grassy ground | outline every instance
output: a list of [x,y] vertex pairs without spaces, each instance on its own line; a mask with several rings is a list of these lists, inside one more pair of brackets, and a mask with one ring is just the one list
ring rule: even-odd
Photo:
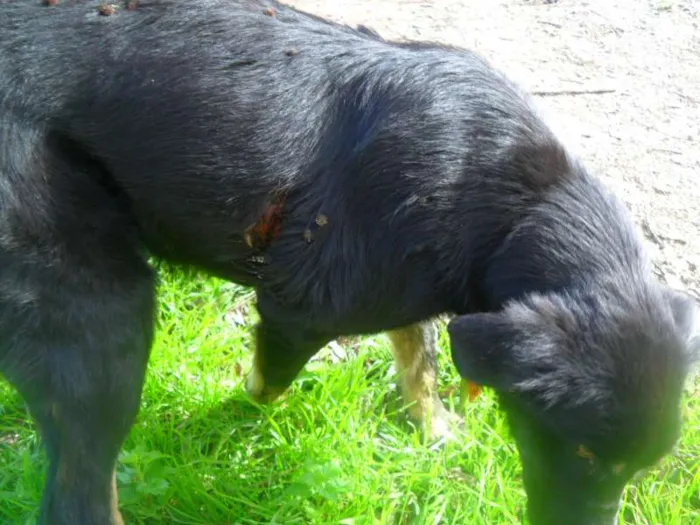
[[[124,517],[128,524],[393,524],[428,524],[447,523],[502,524],[517,523],[524,504],[518,457],[490,392],[467,407],[467,433],[458,441],[441,447],[422,444],[420,434],[407,421],[396,389],[388,341],[382,335],[329,347],[310,364],[284,400],[268,407],[254,406],[245,396],[242,383],[250,362],[251,330],[255,317],[247,290],[217,280],[187,277],[168,270],[162,275],[160,324],[138,421],[125,444],[117,474]],[[700,524],[700,389],[694,388],[686,402],[686,427],[678,451],[627,491],[624,514],[629,523],[675,525]],[[44,457],[20,399],[5,383],[0,383],[0,524],[30,524],[41,491]],[[457,405],[457,376],[444,351],[440,380],[447,405]],[[444,331],[441,344],[447,347]]]

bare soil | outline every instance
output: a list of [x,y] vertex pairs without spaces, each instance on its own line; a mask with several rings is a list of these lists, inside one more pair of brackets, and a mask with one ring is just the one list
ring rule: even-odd
[[346,23],[366,25],[387,38],[443,42],[475,50],[531,91],[548,93],[540,97],[540,106],[564,142],[623,199],[633,214],[650,247],[658,276],[675,288],[684,289],[700,299],[700,0],[561,0],[551,3],[546,0],[332,0],[285,0],[297,8]]

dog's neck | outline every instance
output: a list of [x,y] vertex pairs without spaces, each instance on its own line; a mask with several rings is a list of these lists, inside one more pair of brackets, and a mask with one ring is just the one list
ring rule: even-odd
[[650,273],[650,267],[635,227],[621,203],[608,193],[598,181],[582,171],[544,192],[519,210],[521,216],[489,246],[479,247],[483,252],[476,261],[468,261],[466,271],[452,273],[453,281],[450,288],[462,296],[454,310],[458,313],[500,310],[506,303],[520,299],[532,293],[564,293],[589,290],[600,286],[620,288],[619,292],[623,294],[626,280],[634,278],[646,278]]

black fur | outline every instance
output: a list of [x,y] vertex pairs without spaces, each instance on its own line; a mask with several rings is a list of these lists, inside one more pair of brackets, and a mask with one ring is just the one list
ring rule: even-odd
[[[371,333],[409,325],[445,312],[458,315],[449,325],[454,360],[461,374],[496,388],[510,420],[522,456],[532,524],[611,524],[622,488],[635,471],[665,454],[678,436],[680,391],[698,342],[695,303],[653,281],[634,227],[617,201],[566,152],[520,90],[473,53],[437,45],[387,43],[371,30],[340,26],[266,0],[142,1],[136,9],[101,17],[92,1],[43,8],[36,0],[0,1],[0,369],[25,397],[44,435],[50,462],[41,522],[56,525],[119,523],[109,481],[117,452],[136,413],[152,334],[153,278],[145,260],[148,253],[256,288],[260,315],[258,350],[266,383],[284,389],[322,344],[340,335]],[[280,194],[286,196],[281,233],[263,252],[247,246],[245,232]],[[575,455],[581,444],[596,458]]]

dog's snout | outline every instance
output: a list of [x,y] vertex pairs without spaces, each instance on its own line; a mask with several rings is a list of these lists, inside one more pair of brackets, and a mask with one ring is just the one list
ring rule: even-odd
[[617,520],[620,506],[618,501],[612,501],[603,503],[597,502],[592,502],[587,506],[586,513],[589,517],[588,525],[612,525],[617,523]]
[[588,502],[570,503],[563,506],[551,506],[532,508],[529,513],[530,522],[534,525],[559,525],[563,524],[572,525],[616,525],[618,521],[619,509],[619,502],[608,502],[602,503],[598,501],[592,501]]

